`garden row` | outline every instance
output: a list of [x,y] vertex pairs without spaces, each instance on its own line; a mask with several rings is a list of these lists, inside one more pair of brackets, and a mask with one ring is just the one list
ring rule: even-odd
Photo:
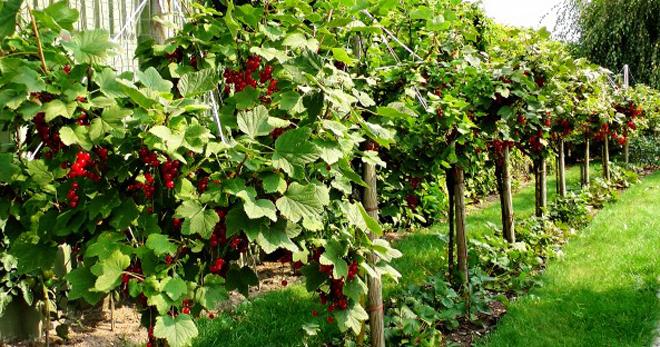
[[[198,332],[193,318],[217,307],[233,289],[245,294],[258,280],[247,259],[263,253],[285,252],[294,269],[305,275],[308,290],[317,293],[341,331],[363,334],[368,319],[372,345],[384,343],[381,276],[400,277],[389,262],[403,256],[382,237],[378,205],[384,206],[381,221],[389,226],[407,227],[441,218],[448,210],[450,282],[461,295],[470,295],[465,218],[466,175],[473,178],[473,191],[483,190],[478,177],[493,168],[501,198],[503,236],[509,243],[517,240],[511,194],[510,149],[517,148],[533,161],[536,184],[536,213],[543,216],[546,205],[546,158],[558,156],[560,194],[565,196],[564,147],[568,144],[585,144],[583,183],[589,184],[589,144],[602,141],[605,179],[609,179],[609,144],[626,146],[637,129],[655,129],[660,111],[660,94],[644,86],[616,89],[610,85],[608,72],[581,59],[573,59],[563,45],[549,39],[547,33],[506,29],[490,23],[476,6],[458,1],[364,2],[356,5],[336,1],[280,2],[192,4],[182,33],[164,42],[141,41],[137,54],[142,71],[118,74],[103,63],[114,48],[105,31],[72,31],[79,14],[60,1],[43,10],[30,10],[29,22],[18,16],[22,0],[10,0],[0,4],[0,68],[0,130],[5,131],[0,158],[0,220],[3,281],[0,296],[0,313],[14,299],[42,309],[46,332],[53,317],[59,320],[62,307],[80,298],[94,305],[108,295],[135,302],[149,331],[149,346],[165,341],[172,347],[189,345]],[[68,275],[54,272],[57,249],[70,248],[71,260]]]

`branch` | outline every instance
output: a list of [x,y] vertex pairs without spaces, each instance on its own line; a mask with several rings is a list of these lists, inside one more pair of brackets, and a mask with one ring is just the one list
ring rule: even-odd
[[48,74],[49,72],[46,63],[44,55],[41,41],[36,21],[31,7],[27,7],[31,18],[32,24],[33,33],[34,33],[36,39],[38,52],[41,62],[42,69],[44,73]]

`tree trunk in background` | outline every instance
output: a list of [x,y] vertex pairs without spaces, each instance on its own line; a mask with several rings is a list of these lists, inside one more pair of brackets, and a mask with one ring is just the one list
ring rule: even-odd
[[[380,275],[373,277],[368,275],[368,292],[369,314],[369,319],[371,342],[371,347],[385,347],[384,330],[384,314],[382,296],[382,284]],[[377,184],[376,170],[373,164],[363,163],[363,178],[368,187],[364,189],[363,204],[368,214],[377,221],[378,219]],[[373,266],[378,260],[374,254],[369,254],[367,261]]]
[[467,241],[465,225],[465,214],[464,191],[464,173],[463,168],[457,166],[453,167],[454,175],[455,227],[456,231],[457,257],[458,269],[461,277],[461,286],[464,293],[469,292],[468,256],[467,251]]
[[587,137],[585,140],[584,165],[584,174],[582,184],[583,186],[588,187],[590,183],[590,141]]
[[606,137],[604,140],[602,150],[603,151],[602,155],[603,177],[604,179],[609,181],[610,180],[609,159],[609,139]]
[[450,281],[451,283],[453,278],[455,268],[454,253],[455,240],[454,239],[454,209],[454,181],[453,170],[449,169],[450,170],[446,170],[446,182],[448,193],[448,224],[449,228],[448,235],[448,269]]
[[535,182],[535,215],[539,217],[543,216],[543,209],[545,208],[547,201],[547,187],[546,164],[544,158],[538,158],[534,160]]
[[165,29],[162,24],[153,18],[163,15],[163,11],[159,0],[149,0],[146,6],[140,15],[138,29],[138,42],[147,38],[152,38],[156,44],[163,44],[166,39]]
[[625,130],[624,136],[626,137],[626,141],[624,144],[624,161],[627,165],[629,162],[629,135],[627,129]]
[[558,154],[555,158],[555,190],[556,194],[559,194],[560,192],[560,179],[559,160],[559,156]]
[[503,159],[501,167],[502,173],[502,181],[501,202],[503,231],[503,235],[506,240],[511,243],[515,242],[515,227],[514,214],[512,202],[511,176],[510,171],[510,149],[506,145],[503,151]]
[[566,182],[565,165],[564,141],[564,140],[560,138],[559,143],[559,156],[558,165],[559,183],[558,181],[559,187],[559,194],[561,197],[565,197],[567,192]]

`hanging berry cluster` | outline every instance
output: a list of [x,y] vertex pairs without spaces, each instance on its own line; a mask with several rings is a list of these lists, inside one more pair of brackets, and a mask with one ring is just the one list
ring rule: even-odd
[[[344,293],[344,289],[346,282],[354,281],[358,273],[358,262],[354,259],[349,266],[346,278],[334,278],[333,273],[334,265],[322,265],[319,260],[325,250],[322,246],[321,248],[314,249],[308,259],[311,264],[318,264],[318,268],[319,272],[327,276],[329,283],[329,287],[327,292],[322,289],[318,290],[320,302],[323,305],[327,305],[327,312],[332,313],[337,310],[346,310],[349,304],[348,299]],[[333,316],[328,316],[327,319],[328,323],[332,324],[334,320]],[[317,312],[313,310],[312,315],[317,316]]]
[[60,151],[64,146],[60,138],[59,131],[52,129],[48,125],[45,120],[45,115],[42,111],[33,118],[33,122],[39,136],[41,140],[50,150],[51,155]]
[[[236,70],[226,69],[223,75],[225,79],[225,93],[229,94],[233,86],[234,92],[240,92],[249,86],[255,89],[259,87],[266,87],[266,96],[271,96],[277,89],[277,85],[278,81],[272,77],[273,69],[272,65],[266,65],[259,71],[261,67],[261,58],[258,56],[250,56],[244,64],[244,71]],[[256,72],[258,76],[254,76]],[[258,77],[258,80],[254,78]]]
[[77,182],[73,182],[71,187],[67,194],[67,198],[69,206],[72,208],[76,208],[78,205],[79,201],[79,197],[77,193],[78,188],[79,190],[79,185]]

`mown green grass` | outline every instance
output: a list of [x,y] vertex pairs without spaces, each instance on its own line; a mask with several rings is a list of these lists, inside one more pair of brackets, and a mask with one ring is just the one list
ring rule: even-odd
[[494,332],[478,345],[486,347],[509,346],[650,346],[660,314],[660,305],[656,297],[660,273],[660,173],[656,173],[622,194],[618,202],[608,206],[596,216],[591,225],[564,248],[565,256],[562,260],[551,262],[542,276],[542,287],[532,290],[530,294],[514,302]]
[[[287,288],[267,293],[241,305],[235,313],[224,313],[213,320],[200,320],[199,325],[200,335],[195,342],[195,346],[301,346],[306,336],[301,326],[314,320],[311,315],[312,309],[322,313],[323,309],[314,296],[306,292],[302,284],[290,284]],[[395,261],[393,265],[403,275],[398,284],[388,279],[384,284],[384,294],[386,298],[409,286],[421,283],[430,275],[446,269],[446,224],[440,223],[428,229],[419,230],[408,234],[396,243],[396,247],[405,255],[401,258]],[[466,226],[469,238],[478,238],[485,234],[494,232],[488,226],[488,222],[498,225],[500,221],[500,213],[499,200],[495,200],[478,209],[472,210],[467,217]],[[513,201],[516,219],[524,219],[534,214],[534,184],[528,184],[515,193]],[[336,326],[326,324],[321,315],[315,320],[321,328],[320,334],[306,341],[311,347],[339,336]],[[579,166],[568,169],[567,178],[569,188],[578,189],[580,172]],[[548,179],[548,200],[552,201],[555,196],[555,183],[554,176],[550,175]],[[598,175],[598,165],[592,165],[592,175]]]

